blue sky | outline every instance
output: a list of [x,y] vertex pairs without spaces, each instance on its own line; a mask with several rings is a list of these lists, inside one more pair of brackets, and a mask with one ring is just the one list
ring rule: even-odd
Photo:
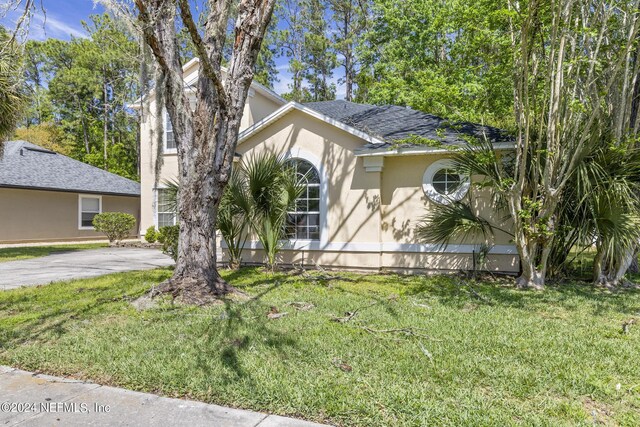
[[[94,6],[93,0],[42,0],[42,4],[44,11],[38,8],[31,20],[31,24],[29,28],[29,38],[37,40],[43,40],[47,38],[57,38],[67,40],[72,36],[77,37],[81,37],[86,34],[81,24],[81,20],[87,20],[90,14],[104,12],[104,8],[99,5]],[[8,11],[7,17],[0,19],[0,23],[8,28],[14,28],[16,22],[20,15],[20,10]]]
[[[40,0],[45,11],[38,9],[32,19],[29,29],[29,39],[42,40],[49,38],[56,38],[66,40],[72,37],[81,37],[86,35],[81,23],[82,20],[88,20],[89,15],[106,11],[102,5],[94,5],[93,0]],[[274,90],[278,93],[288,92],[288,85],[291,81],[287,68],[287,58],[277,58],[276,63],[279,81],[274,84]],[[20,15],[19,10],[8,11],[7,16],[0,19],[0,24],[8,28],[12,29]],[[337,92],[338,98],[344,98],[344,87],[337,86],[337,81],[340,71],[336,70],[334,74],[334,81],[338,88]]]

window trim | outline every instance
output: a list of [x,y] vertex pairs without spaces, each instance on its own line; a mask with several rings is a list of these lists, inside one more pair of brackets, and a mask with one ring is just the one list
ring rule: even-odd
[[[160,226],[159,225],[159,214],[161,213],[159,210],[159,191],[161,190],[165,190],[168,188],[166,187],[156,187],[154,190],[155,196],[154,194],[155,204],[155,211],[154,218],[155,226],[156,230],[159,230]],[[174,221],[173,225],[177,225],[177,212],[174,212]],[[166,212],[161,212],[164,213],[168,213]]]
[[323,163],[313,154],[301,148],[293,148],[284,155],[285,160],[296,159],[304,160],[310,163],[318,172],[320,180],[320,188],[319,225],[319,240],[303,239],[290,239],[281,241],[285,244],[292,244],[306,248],[317,244],[326,245],[328,240],[328,223],[327,219],[328,205],[328,197],[329,193],[328,188],[329,183]]
[[[176,148],[168,148],[167,145],[167,124],[170,120],[170,118],[166,109],[163,109],[163,154],[176,154],[177,152],[177,146],[176,144]],[[173,125],[172,128],[172,133],[174,133],[173,129]],[[174,143],[175,141],[175,134],[174,136]]]
[[[321,189],[322,185],[322,179],[320,175],[320,171],[309,161],[300,157],[289,157],[284,161],[288,162],[301,161],[306,163],[313,167],[318,176],[319,183],[312,183],[306,182],[305,186],[307,190],[305,196],[308,196],[308,189],[312,186],[318,188],[318,210],[300,211],[297,210],[297,198],[295,209],[287,212],[287,215],[318,215],[318,239],[310,239],[306,238],[302,239],[294,238],[289,239],[290,241],[305,242],[310,242],[319,241],[322,228],[321,219],[321,203],[322,193]],[[307,202],[313,199],[306,198]],[[308,227],[307,225],[307,234],[309,234]]]
[[430,200],[436,203],[444,205],[448,205],[453,202],[462,200],[468,193],[470,186],[470,180],[468,176],[460,175],[461,179],[459,187],[452,193],[448,195],[443,194],[436,190],[433,184],[433,180],[436,174],[443,169],[455,169],[455,163],[450,159],[442,159],[434,162],[428,166],[423,176],[423,183],[422,187],[424,192]]
[[91,226],[82,226],[82,212],[83,214],[82,205],[82,199],[98,199],[99,203],[99,208],[97,214],[101,214],[103,211],[102,195],[79,194],[78,201],[78,230],[95,230],[95,227]]

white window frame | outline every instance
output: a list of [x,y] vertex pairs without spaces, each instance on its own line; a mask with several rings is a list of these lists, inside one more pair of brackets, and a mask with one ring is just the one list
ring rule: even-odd
[[286,245],[291,245],[300,249],[308,249],[316,245],[323,246],[327,244],[329,234],[327,217],[328,209],[328,197],[329,193],[328,189],[329,181],[324,165],[317,156],[312,153],[301,148],[293,148],[284,155],[285,160],[294,159],[301,159],[306,161],[315,167],[319,174],[320,180],[320,203],[319,216],[320,240],[296,239],[283,240],[282,243]]
[[[160,227],[159,222],[159,214],[161,213],[159,210],[159,193],[161,190],[165,190],[168,188],[164,187],[157,187],[155,190],[155,226],[157,231]],[[177,212],[174,213],[174,218],[173,225],[177,225]],[[164,213],[168,213],[166,212],[161,212]]]
[[99,210],[97,214],[101,214],[103,210],[102,197],[101,195],[96,195],[80,194],[78,198],[78,230],[95,230],[94,226],[82,226],[82,212],[83,214],[82,206],[82,199],[98,199],[99,203]]
[[453,161],[449,159],[442,159],[434,162],[427,168],[423,176],[423,190],[429,199],[439,204],[446,205],[450,204],[453,202],[462,200],[468,192],[470,187],[470,180],[468,176],[461,176],[460,186],[453,193],[446,195],[437,191],[433,184],[433,179],[438,172],[443,169],[455,169],[455,165]]
[[[177,152],[177,146],[176,144],[176,148],[168,148],[167,145],[167,123],[170,122],[170,118],[165,108],[163,111],[163,154],[176,154]],[[172,133],[174,133],[174,143],[175,141],[175,134],[173,128],[173,124],[172,126]]]
[[[312,163],[300,157],[291,157],[286,159],[286,161],[303,161],[307,163],[312,166],[315,170],[318,176],[319,181],[321,182],[310,184],[307,182],[305,185],[305,195],[303,196],[308,196],[308,188],[311,186],[318,188],[318,211],[297,211],[297,202],[294,210],[287,212],[288,215],[318,215],[318,239],[296,238],[291,238],[292,241],[307,241],[311,242],[320,240],[320,236],[322,229],[320,208],[321,202],[321,192],[322,183],[321,179],[320,172]],[[307,201],[311,200],[305,197]],[[309,234],[308,229],[306,234]],[[307,225],[307,229],[309,228]]]

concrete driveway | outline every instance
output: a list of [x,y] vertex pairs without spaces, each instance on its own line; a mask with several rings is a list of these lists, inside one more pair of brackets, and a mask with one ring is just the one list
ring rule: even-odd
[[0,263],[0,290],[6,290],[24,286],[32,286],[46,284],[53,282],[75,279],[95,277],[111,273],[151,269],[173,265],[173,260],[156,249],[128,248],[100,248],[102,249],[82,250],[57,253],[48,256],[30,259]]

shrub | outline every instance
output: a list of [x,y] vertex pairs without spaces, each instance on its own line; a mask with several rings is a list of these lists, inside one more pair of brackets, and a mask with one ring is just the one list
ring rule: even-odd
[[177,258],[178,246],[179,232],[179,227],[177,224],[172,226],[168,226],[160,227],[157,234],[157,238],[158,242],[162,243],[162,251],[172,257],[176,262]]
[[156,242],[157,240],[158,233],[156,231],[155,226],[152,226],[147,229],[145,234],[144,237],[146,241],[146,242],[151,243],[151,244]]
[[104,233],[112,244],[120,241],[129,236],[131,229],[135,226],[136,222],[135,217],[129,214],[118,212],[105,212],[95,216],[93,220],[93,225],[96,231]]

